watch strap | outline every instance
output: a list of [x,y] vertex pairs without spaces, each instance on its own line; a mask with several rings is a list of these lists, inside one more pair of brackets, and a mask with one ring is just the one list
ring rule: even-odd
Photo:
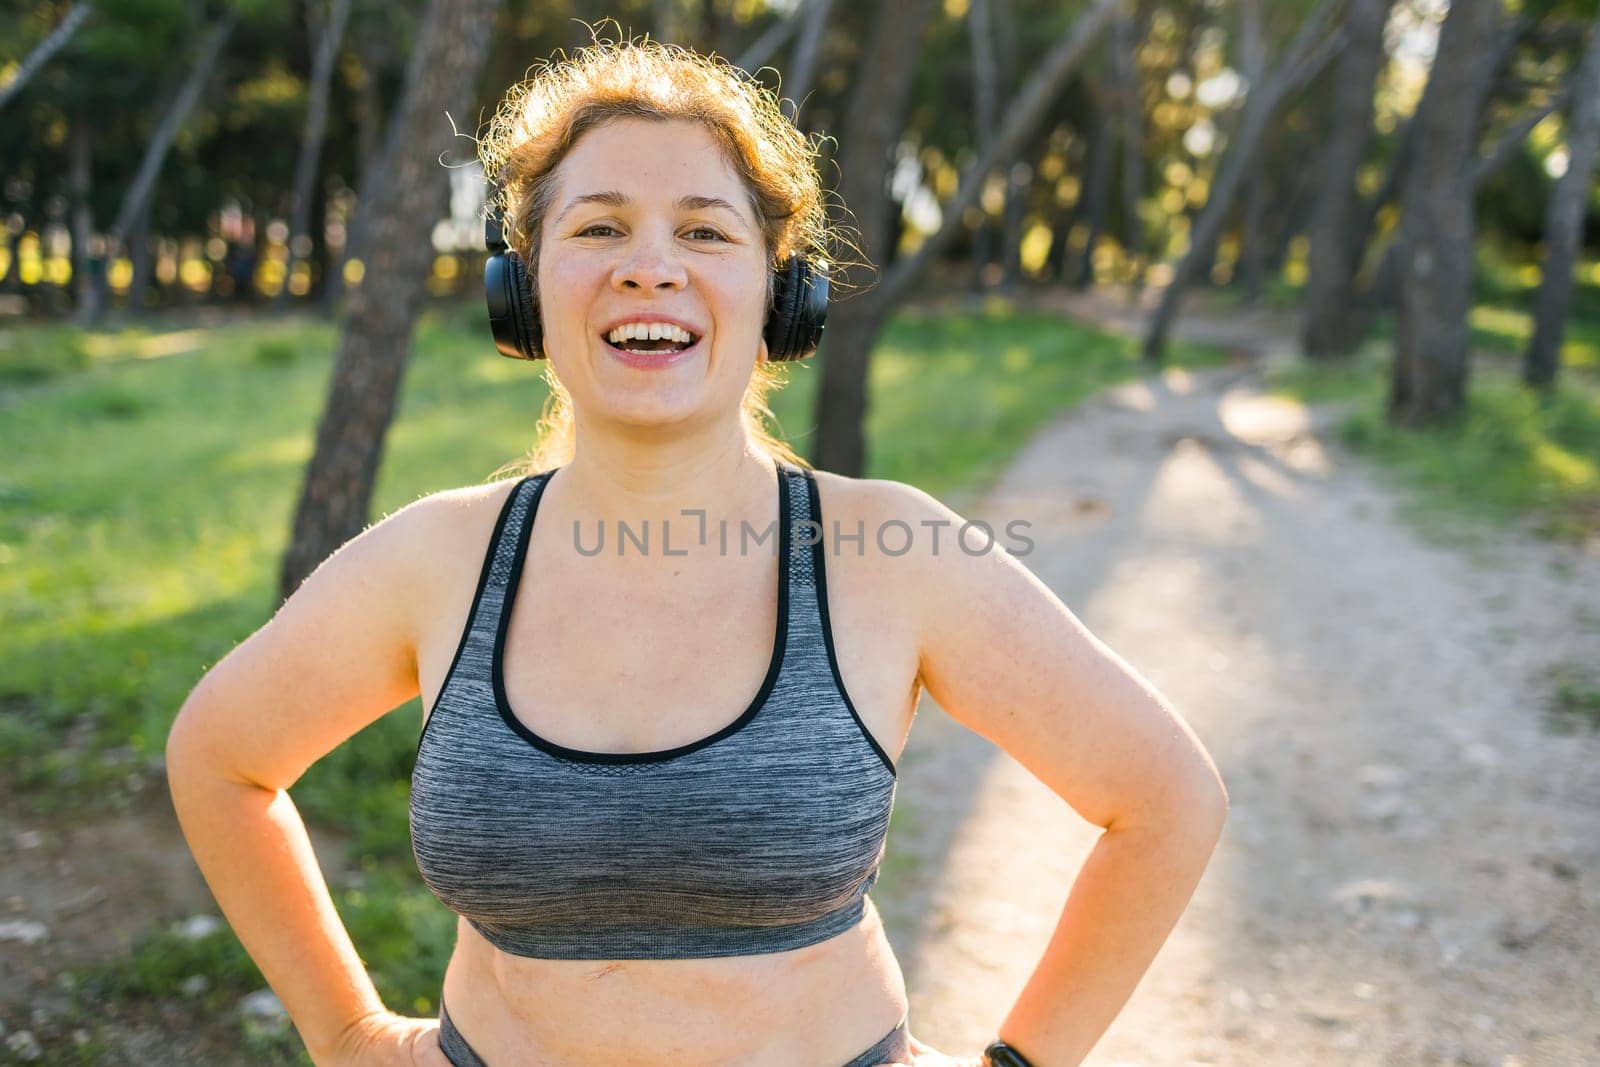
[[1021,1053],[1003,1041],[995,1040],[984,1051],[984,1062],[987,1067],[1035,1067]]

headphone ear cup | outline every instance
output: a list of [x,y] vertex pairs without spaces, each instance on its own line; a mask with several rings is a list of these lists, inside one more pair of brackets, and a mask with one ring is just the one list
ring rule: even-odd
[[485,260],[484,283],[491,329],[497,350],[508,357],[531,360],[542,358],[542,327],[536,293],[525,264],[518,253],[504,244],[499,213],[492,205],[485,221],[485,244],[491,254]]
[[773,298],[764,333],[771,360],[797,360],[813,354],[820,342],[828,307],[828,282],[826,276],[812,268],[809,262],[799,255],[792,255],[774,271]]
[[517,330],[519,347],[527,360],[544,358],[542,347],[542,324],[536,292],[526,264],[515,251],[507,250],[509,281],[513,322]]

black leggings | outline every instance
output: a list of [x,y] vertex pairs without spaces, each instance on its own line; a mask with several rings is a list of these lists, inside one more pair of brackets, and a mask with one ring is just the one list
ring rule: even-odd
[[[875,1067],[879,1064],[901,1060],[909,1061],[910,1053],[908,1018],[902,1018],[899,1024],[871,1047],[850,1060],[844,1067]],[[455,1067],[488,1067],[487,1063],[472,1049],[452,1023],[441,995],[439,1040],[443,1052]]]

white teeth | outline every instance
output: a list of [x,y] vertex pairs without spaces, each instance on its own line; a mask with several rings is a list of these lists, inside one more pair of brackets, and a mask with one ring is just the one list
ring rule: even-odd
[[629,323],[615,328],[606,335],[609,342],[617,344],[636,339],[644,339],[655,340],[666,339],[686,345],[694,341],[693,335],[675,324],[657,322],[653,323]]

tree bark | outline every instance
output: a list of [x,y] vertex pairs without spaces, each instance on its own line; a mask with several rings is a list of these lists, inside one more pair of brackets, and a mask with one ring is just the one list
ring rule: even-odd
[[822,41],[834,0],[810,0],[806,10],[804,22],[789,67],[789,84],[783,87],[787,101],[782,106],[790,121],[800,127],[800,113],[815,77],[820,62]]
[[364,528],[386,433],[393,415],[433,256],[430,230],[445,208],[449,183],[437,162],[438,147],[450,137],[444,112],[462,113],[470,108],[499,6],[498,0],[431,0],[415,41],[404,81],[404,91],[376,173],[389,175],[361,203],[365,272],[364,282],[351,291],[327,401],[297,507],[290,544],[280,571],[280,596],[286,599],[322,560]]
[[1560,364],[1560,348],[1570,304],[1575,264],[1581,247],[1584,216],[1594,176],[1596,155],[1600,145],[1600,17],[1590,29],[1589,41],[1574,86],[1567,124],[1568,165],[1548,201],[1544,233],[1544,257],[1541,267],[1541,282],[1536,305],[1534,330],[1526,356],[1524,374],[1526,384],[1546,390],[1555,384]]
[[1113,51],[1117,85],[1122,153],[1123,245],[1130,267],[1130,289],[1136,293],[1143,285],[1144,229],[1138,206],[1145,186],[1144,161],[1143,105],[1137,59],[1139,38],[1130,13],[1124,10],[1119,12],[1113,23],[1114,46]]
[[1275,210],[1267,212],[1272,219],[1267,228],[1266,251],[1263,261],[1267,276],[1275,277],[1281,274],[1289,258],[1290,247],[1296,235],[1304,233],[1315,191],[1314,184],[1315,176],[1311,168],[1300,168],[1285,188],[1279,190],[1278,198],[1274,202]]
[[127,242],[127,252],[131,265],[130,283],[124,313],[127,317],[140,318],[149,311],[145,301],[151,274],[149,249],[150,237],[150,224],[153,202],[147,199],[143,208],[130,230]]
[[[1022,274],[1021,253],[1025,199],[1032,184],[1034,171],[1032,164],[1018,159],[1008,169],[1008,181],[1005,195],[1001,249],[1002,265],[1001,288],[1009,293],[1020,283]],[[1017,36],[1012,0],[991,0],[1000,72],[998,90],[1009,98],[1014,92],[1019,62]]]
[[1348,25],[1350,39],[1338,66],[1328,141],[1318,166],[1319,186],[1309,225],[1308,272],[1302,340],[1305,353],[1311,359],[1327,359],[1347,354],[1357,339],[1349,329],[1355,278],[1365,244],[1365,230],[1353,241],[1360,207],[1356,178],[1371,139],[1375,82],[1385,59],[1383,31],[1389,8],[1388,0],[1352,0]]
[[317,16],[314,1],[306,8],[312,25],[313,60],[308,82],[308,103],[294,179],[288,262],[284,282],[276,300],[280,305],[288,301],[290,290],[289,281],[297,264],[308,258],[312,238],[310,232],[315,183],[327,124],[329,96],[333,70],[349,15],[351,0],[330,0],[326,21]]
[[359,171],[356,181],[357,206],[355,215],[347,220],[344,244],[325,278],[322,301],[325,310],[332,311],[344,296],[344,268],[347,261],[360,258],[360,234],[357,227],[361,220],[360,205],[369,197],[377,177],[377,164],[386,140],[386,119],[379,82],[381,71],[392,50],[386,41],[371,34],[353,37],[353,48],[359,58],[362,78],[357,94],[357,127],[356,136]]
[[[869,46],[863,52],[840,147],[841,196],[857,222],[859,249],[867,261],[883,261],[894,229],[891,213],[895,207],[887,188],[887,177],[892,171],[894,149],[902,130],[932,0],[909,0],[899,5],[881,4],[876,14]],[[818,421],[817,466],[849,476],[859,476],[865,466],[864,420],[867,412],[867,375],[870,350],[888,312],[888,305],[863,292],[867,271],[851,264],[844,274],[852,292],[831,309],[825,335],[817,404]]]
[[[1266,179],[1260,150],[1253,152],[1246,168],[1244,201],[1241,215],[1238,270],[1243,279],[1246,305],[1253,305],[1259,297],[1262,284],[1261,272],[1262,210],[1266,192]],[[1262,23],[1261,0],[1245,0],[1242,6],[1241,53],[1243,70],[1248,86],[1258,85],[1265,77],[1267,70],[1266,48]]]
[[[1382,250],[1363,283],[1361,270],[1379,211],[1402,190],[1416,151],[1417,125],[1415,113],[1396,135],[1396,147],[1377,194],[1359,204],[1356,222],[1350,232],[1354,281],[1350,289],[1350,298],[1344,305],[1342,331],[1351,348],[1367,333],[1377,315],[1391,307],[1398,294],[1402,245],[1397,232]],[[1540,106],[1534,107],[1506,127],[1495,142],[1471,164],[1470,175],[1474,189],[1515,159],[1533,128],[1547,115],[1564,106],[1572,86],[1565,85]],[[1513,56],[1515,43],[1527,33],[1527,24],[1518,20],[1500,35],[1499,43],[1484,62],[1485,73],[1475,97],[1475,112],[1481,117],[1498,72]]]
[[[972,63],[976,127],[975,132],[975,148],[980,155],[987,148],[995,128],[998,103],[997,78],[990,0],[971,0],[967,15],[967,22]],[[981,291],[986,285],[987,270],[994,254],[994,227],[987,211],[982,210],[972,236],[972,253],[970,261],[973,289]]]
[[1247,93],[1243,117],[1220,162],[1207,199],[1191,229],[1189,248],[1180,260],[1148,325],[1142,355],[1149,364],[1160,365],[1184,292],[1198,274],[1201,266],[1210,262],[1233,200],[1277,106],[1289,93],[1317,74],[1333,57],[1343,39],[1336,34],[1318,41],[1337,6],[1337,0],[1321,0],[1301,25],[1276,71]]
[[93,10],[92,3],[79,1],[68,12],[61,22],[25,59],[12,79],[0,88],[0,111],[4,108],[26,85],[42,66],[58,51],[67,44]]
[[[843,301],[830,314],[817,408],[819,421],[817,465],[849,476],[859,476],[866,466],[862,424],[866,413],[866,381],[871,348],[889,312],[961,229],[963,216],[981,193],[981,181],[994,167],[1013,158],[1040,127],[1085,52],[1108,18],[1117,0],[1098,0],[1053,48],[1007,108],[1003,126],[991,145],[963,174],[951,204],[944,208],[941,228],[908,257],[894,265],[874,292]],[[885,183],[915,67],[917,47],[929,0],[913,0],[901,9],[880,8],[872,45],[866,52],[842,149],[845,170],[840,192],[861,223],[862,249],[870,259],[894,221]],[[860,278],[854,269],[846,277]]]
[[[135,219],[145,207],[172,143],[198,101],[224,47],[239,20],[239,10],[231,7],[209,29],[202,40],[194,66],[149,143],[139,169],[124,194],[117,217],[106,236],[106,265],[112,263]],[[79,310],[80,325],[91,325],[98,319],[105,301],[105,272],[101,272]]]
[[657,41],[693,47],[694,42],[689,39],[689,29],[690,21],[679,0],[652,0],[652,14],[654,22],[654,32],[650,35]]
[[81,108],[73,113],[69,135],[69,185],[72,200],[71,231],[72,268],[77,303],[81,309],[89,291],[95,287],[92,277],[94,262],[89,253],[89,243],[93,228],[91,196],[92,166],[91,139],[87,113]]
[[1103,231],[1113,172],[1114,128],[1112,118],[1100,94],[1095,94],[1097,108],[1087,164],[1087,181],[1083,191],[1084,207],[1080,224],[1086,227],[1085,239],[1072,269],[1070,284],[1075,289],[1086,289],[1094,282],[1093,253]]
[[1387,415],[1395,425],[1418,427],[1453,421],[1464,405],[1470,365],[1468,317],[1473,261],[1472,169],[1479,115],[1478,86],[1484,72],[1480,57],[1490,52],[1496,43],[1499,0],[1455,0],[1442,26],[1427,85],[1417,115],[1417,148],[1402,200],[1399,297],[1393,370]]

